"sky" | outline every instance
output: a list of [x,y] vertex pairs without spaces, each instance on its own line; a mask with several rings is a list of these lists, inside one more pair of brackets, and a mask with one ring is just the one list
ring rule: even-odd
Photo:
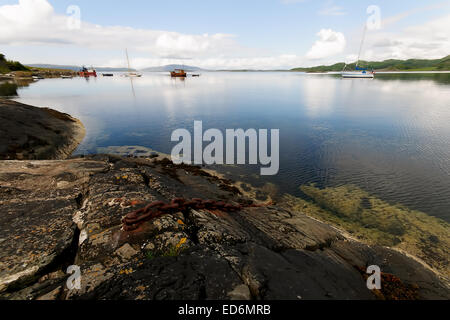
[[361,59],[368,60],[423,58],[442,58],[450,53],[450,0],[398,0],[394,1],[336,0],[130,0],[0,0],[0,51],[9,58],[28,64],[40,63],[68,65],[89,65],[109,67],[126,67],[125,47],[129,53],[132,67],[138,69],[169,64],[185,64],[211,69],[279,69],[356,61],[361,41],[364,37]]

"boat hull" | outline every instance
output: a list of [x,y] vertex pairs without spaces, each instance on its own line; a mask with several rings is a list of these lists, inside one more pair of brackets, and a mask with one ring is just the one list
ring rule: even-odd
[[142,76],[141,74],[126,74],[123,76],[133,78],[139,77],[143,77]]
[[171,72],[171,77],[187,77],[187,74],[184,72]]
[[88,71],[84,72],[82,71],[77,74],[81,77],[97,77],[97,75],[96,71],[90,72],[86,72]]
[[343,78],[374,78],[374,73],[370,73],[352,72],[345,72],[341,74]]

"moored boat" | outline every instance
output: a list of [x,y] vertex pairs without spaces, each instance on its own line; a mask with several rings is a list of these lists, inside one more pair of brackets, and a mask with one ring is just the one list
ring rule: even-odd
[[126,77],[142,77],[142,74],[133,72],[129,72],[123,75]]
[[182,69],[176,69],[170,73],[171,75],[171,77],[187,77],[187,76],[186,72]]
[[356,63],[355,70],[353,71],[345,71],[345,69],[347,65],[345,64],[343,69],[341,73],[342,78],[374,78],[375,73],[373,70],[369,71],[365,68],[363,68],[359,67],[360,60],[361,54],[362,49],[366,33],[367,26],[365,25],[361,42],[359,50],[358,59]]
[[82,68],[78,73],[79,76],[82,77],[97,77],[97,75],[96,70],[92,68],[90,69],[88,69],[84,67],[82,67]]
[[128,67],[128,72],[123,75],[123,76],[128,77],[142,77],[142,74],[136,72],[132,72],[131,69],[129,59],[128,52],[126,48],[126,55]]
[[358,68],[354,71],[348,72],[342,72],[342,74],[341,74],[343,78],[374,78],[375,72],[373,71],[368,71],[365,69],[359,69],[359,71]]

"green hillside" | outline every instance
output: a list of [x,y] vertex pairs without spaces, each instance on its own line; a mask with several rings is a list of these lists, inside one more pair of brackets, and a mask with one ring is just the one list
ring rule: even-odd
[[29,69],[21,64],[20,62],[15,61],[7,60],[4,55],[0,53],[0,74],[8,73],[12,71],[28,71]]
[[[418,59],[398,60],[392,59],[381,61],[360,61],[360,65],[358,66],[376,70],[391,71],[450,71],[450,55],[449,55],[441,59],[427,60],[429,59]],[[314,72],[319,72],[342,71],[344,67],[344,63],[337,63],[329,66],[319,66],[304,68],[297,68],[291,69],[291,71]],[[346,70],[354,70],[357,63],[353,63],[346,66]]]

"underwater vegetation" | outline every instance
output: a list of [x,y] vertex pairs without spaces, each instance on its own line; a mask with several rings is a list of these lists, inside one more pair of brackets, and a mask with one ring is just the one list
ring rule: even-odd
[[406,252],[418,258],[446,277],[450,276],[449,260],[450,246],[450,224],[440,219],[419,211],[410,209],[398,204],[390,204],[370,194],[355,185],[345,185],[321,189],[312,184],[299,187],[312,200],[306,200],[289,195],[283,196],[283,202],[292,209],[298,210],[308,215],[347,231],[351,236],[367,243],[392,247]]

